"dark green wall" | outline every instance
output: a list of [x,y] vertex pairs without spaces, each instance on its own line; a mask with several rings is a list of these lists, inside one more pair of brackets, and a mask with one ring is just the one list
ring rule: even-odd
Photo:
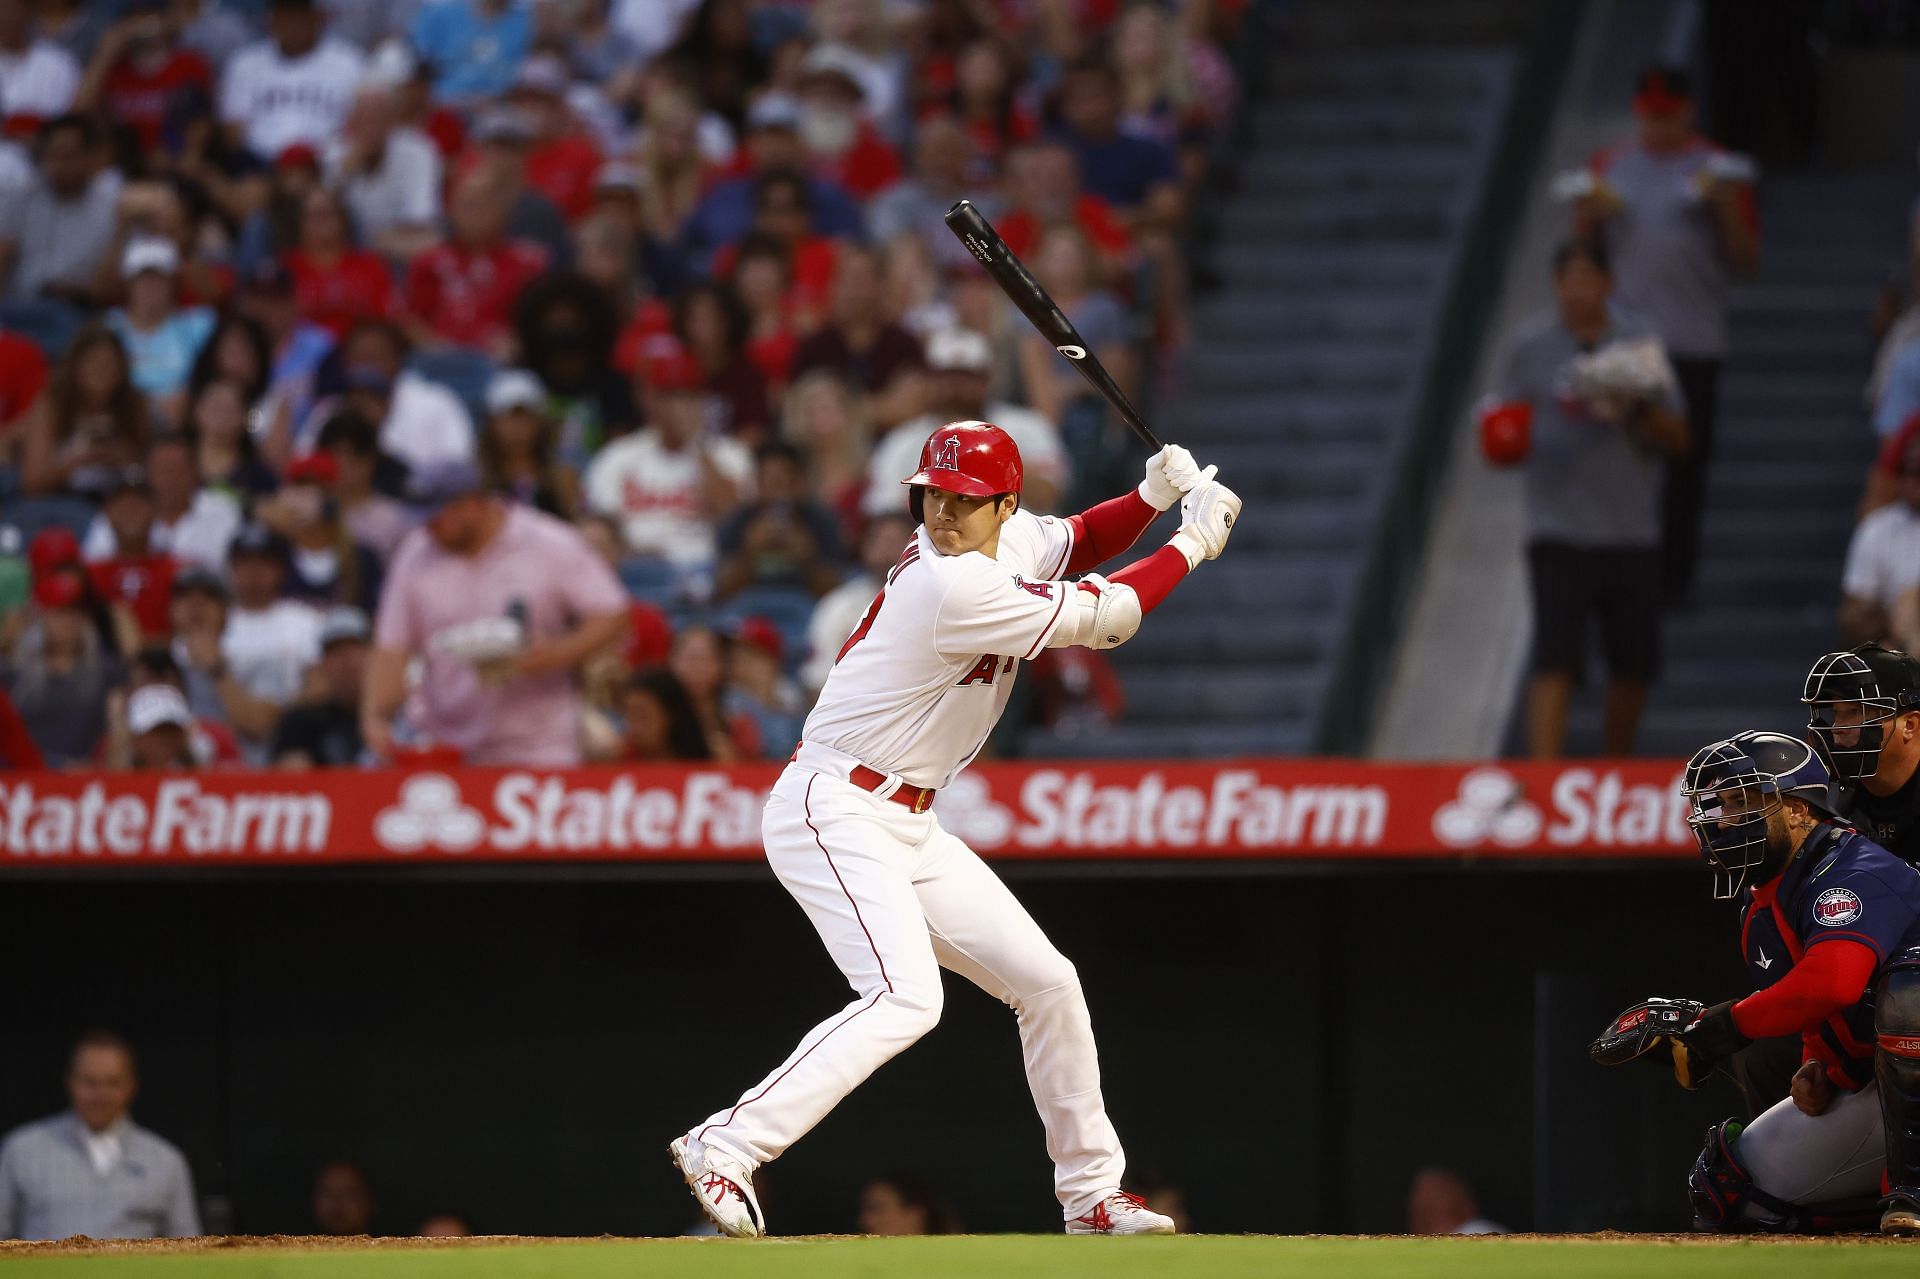
[[[373,1171],[385,1230],[406,1232],[428,1211],[460,1211],[488,1232],[675,1233],[694,1217],[663,1145],[774,1066],[806,1028],[849,997],[805,919],[768,877],[729,880],[503,879],[434,882],[364,875],[207,879],[0,880],[0,959],[9,978],[0,1066],[0,1126],[57,1109],[64,1047],[87,1024],[121,1028],[144,1054],[140,1119],[186,1149],[204,1193],[228,1195],[240,1231],[303,1230],[308,1178],[323,1159],[350,1155]],[[1187,1186],[1197,1228],[1230,1232],[1398,1229],[1408,1174],[1429,1161],[1458,1165],[1481,1189],[1486,1211],[1516,1227],[1684,1226],[1680,1182],[1709,1120],[1736,1108],[1730,1090],[1684,1096],[1654,1070],[1603,1072],[1583,1061],[1583,1041],[1621,1006],[1652,993],[1724,998],[1738,979],[1731,913],[1707,900],[1704,877],[1683,869],[1465,872],[1371,866],[1367,871],[1217,879],[1025,871],[1015,887],[1082,973],[1102,1045],[1109,1104],[1133,1161]],[[950,977],[946,1017],[931,1037],[885,1069],[767,1175],[766,1205],[778,1232],[849,1230],[860,1180],[883,1169],[916,1169],[947,1190],[971,1229],[1057,1229],[1047,1166],[1009,1011]],[[1535,1161],[1550,1173],[1536,1198]]]

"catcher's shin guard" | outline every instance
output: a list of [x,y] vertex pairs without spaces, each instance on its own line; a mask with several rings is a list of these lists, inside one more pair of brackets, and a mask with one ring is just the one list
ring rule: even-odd
[[1823,1234],[1876,1228],[1880,1218],[1878,1201],[1853,1201],[1807,1206],[1786,1202],[1756,1187],[1737,1157],[1735,1145],[1745,1123],[1730,1118],[1709,1128],[1702,1154],[1697,1158],[1687,1182],[1694,1213],[1694,1230],[1707,1233],[1777,1232]]
[[1887,1152],[1888,1204],[1920,1205],[1920,947],[1902,953],[1881,977],[1875,996],[1875,1027],[1877,1044],[1875,1070],[1879,1088]]

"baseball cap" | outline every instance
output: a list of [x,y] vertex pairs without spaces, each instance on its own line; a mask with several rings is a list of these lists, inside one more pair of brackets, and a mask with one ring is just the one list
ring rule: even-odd
[[551,54],[539,54],[528,58],[522,65],[514,81],[511,92],[516,94],[525,93],[557,98],[565,96],[571,81],[566,65],[559,57]]
[[546,406],[546,391],[538,376],[524,369],[511,368],[498,371],[490,378],[486,395],[486,405],[490,414],[498,414],[520,408],[543,410]]
[[434,514],[456,499],[483,492],[485,488],[484,478],[475,462],[462,458],[447,458],[430,462],[414,470],[409,477],[406,487],[408,501]]
[[758,649],[776,661],[780,660],[784,646],[781,634],[777,627],[767,618],[755,615],[744,618],[733,628],[733,637],[739,642]]
[[798,128],[801,114],[797,103],[790,95],[775,91],[762,95],[749,109],[747,121],[749,130],[768,129],[781,129],[794,130]]
[[264,525],[253,522],[241,529],[229,546],[228,557],[230,562],[244,555],[264,556],[280,560],[286,559],[288,547],[285,539]]
[[638,192],[644,188],[645,181],[639,169],[626,162],[615,160],[604,163],[596,173],[594,188],[595,192],[620,190]]
[[170,593],[175,596],[197,591],[211,595],[223,601],[230,597],[225,581],[218,573],[203,565],[194,565],[184,569],[174,579]]
[[179,270],[179,253],[172,242],[158,237],[141,237],[130,242],[124,250],[121,263],[122,279],[130,280],[147,271],[157,271],[171,276]]
[[82,597],[83,589],[80,578],[68,573],[54,573],[36,577],[33,589],[33,597],[36,604],[44,609],[77,607]]
[[320,167],[319,153],[313,145],[303,142],[289,144],[279,152],[275,161],[275,167],[279,169],[305,168],[317,171]]
[[338,464],[332,453],[317,451],[292,460],[286,467],[283,478],[288,485],[305,483],[327,486],[338,481]]
[[480,143],[497,142],[523,143],[531,140],[534,133],[532,123],[523,111],[510,106],[496,106],[485,111],[476,119],[471,135],[473,140]]
[[963,371],[984,373],[990,368],[992,356],[990,343],[985,336],[973,330],[961,328],[950,328],[934,334],[927,346],[927,363],[932,369],[944,371]]
[[644,377],[647,386],[656,391],[665,393],[698,391],[704,387],[705,378],[695,358],[683,349],[675,349],[651,361],[645,366]]
[[40,530],[31,540],[28,551],[29,565],[37,578],[56,569],[79,563],[81,556],[78,538],[71,529],[63,525],[50,525]]
[[361,609],[350,606],[336,606],[328,611],[323,618],[318,639],[323,652],[335,643],[351,641],[364,642],[370,638],[371,631],[367,616]]
[[192,726],[193,720],[185,700],[181,693],[169,684],[153,683],[134,690],[128,701],[127,710],[128,727],[136,736],[169,724],[188,731]]
[[811,49],[803,59],[800,70],[802,81],[823,80],[837,80],[852,91],[855,96],[863,99],[866,95],[862,76],[866,69],[865,60],[848,46],[833,42],[824,42]]

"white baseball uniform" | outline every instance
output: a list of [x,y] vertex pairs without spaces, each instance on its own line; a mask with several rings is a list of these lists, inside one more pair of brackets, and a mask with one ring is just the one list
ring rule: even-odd
[[[1069,1220],[1088,1211],[1123,1178],[1125,1156],[1105,1111],[1090,1018],[1076,973],[996,875],[930,811],[917,812],[890,797],[901,787],[942,787],[975,757],[1007,702],[1019,661],[1038,655],[1059,624],[1072,583],[1060,580],[1073,551],[1073,531],[1066,522],[1017,512],[1003,527],[997,554],[940,555],[921,527],[842,651],[805,726],[803,743],[773,789],[762,822],[769,865],[809,917],[855,992],[855,1001],[811,1030],[783,1064],[693,1133],[752,1167],[779,1156],[873,1071],[935,1026],[942,1006],[941,966],[956,972],[1005,1002],[1017,1012],[1027,1075],[1056,1169],[1056,1192]],[[886,776],[876,791],[856,786],[847,778],[860,765]]]

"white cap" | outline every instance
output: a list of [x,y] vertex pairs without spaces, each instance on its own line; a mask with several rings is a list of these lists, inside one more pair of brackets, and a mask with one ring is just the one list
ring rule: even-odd
[[988,339],[976,331],[963,328],[951,328],[935,333],[928,342],[926,356],[929,367],[942,371],[963,371],[985,373],[991,367],[992,353]]
[[646,178],[642,171],[630,163],[619,160],[611,160],[602,164],[596,174],[594,185],[595,191],[623,190],[635,192],[642,191],[646,185]]
[[134,691],[128,701],[127,714],[129,730],[136,735],[143,734],[164,725],[171,724],[186,730],[191,729],[193,720],[182,694],[170,685],[157,683],[144,686]]
[[179,254],[173,243],[165,239],[149,236],[135,239],[129,242],[124,251],[121,265],[122,277],[129,280],[146,271],[158,271],[168,275],[174,275],[179,269]]
[[797,128],[800,118],[800,110],[797,101],[790,95],[778,89],[763,94],[754,101],[748,112],[747,122],[749,130],[771,127],[791,129]]
[[832,75],[841,77],[864,99],[866,93],[864,76],[868,68],[866,61],[851,47],[837,43],[828,42],[816,45],[806,55],[801,64],[801,74],[804,79],[819,75]]
[[391,38],[381,43],[369,57],[360,85],[362,89],[375,87],[391,89],[407,83],[414,77],[417,67],[417,60],[405,42],[397,38]]
[[528,91],[563,99],[572,81],[566,63],[556,55],[543,53],[531,56],[523,62],[513,84],[513,91]]
[[489,413],[497,414],[518,408],[542,410],[546,407],[547,395],[546,389],[536,375],[524,369],[503,369],[493,374],[487,387],[486,402]]

